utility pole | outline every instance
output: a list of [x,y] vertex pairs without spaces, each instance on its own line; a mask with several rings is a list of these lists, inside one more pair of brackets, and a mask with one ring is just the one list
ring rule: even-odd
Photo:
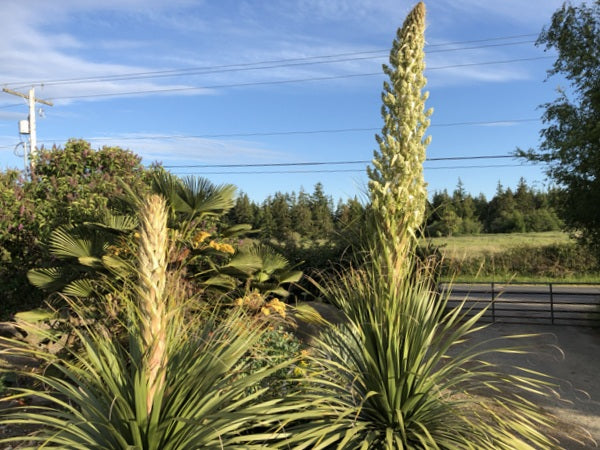
[[35,98],[35,90],[33,87],[29,90],[28,95],[7,88],[3,88],[4,92],[21,97],[28,100],[29,109],[28,126],[29,138],[30,168],[32,175],[34,170],[34,157],[37,151],[36,117],[35,108],[35,103],[41,103],[49,106],[53,106],[53,103],[49,101]]

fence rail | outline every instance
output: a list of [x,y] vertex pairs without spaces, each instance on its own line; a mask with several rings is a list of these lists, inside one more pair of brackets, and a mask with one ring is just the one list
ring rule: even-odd
[[563,325],[600,326],[600,284],[592,283],[522,283],[478,282],[476,283],[457,283],[453,285],[442,282],[439,286],[439,292],[448,296],[448,307],[455,307],[464,302],[469,315],[473,315],[487,308],[481,320],[494,322]]

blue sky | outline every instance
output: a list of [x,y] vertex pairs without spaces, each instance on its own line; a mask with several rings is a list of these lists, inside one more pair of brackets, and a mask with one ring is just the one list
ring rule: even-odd
[[[381,126],[380,110],[381,70],[398,27],[415,2],[403,0],[52,0],[3,0],[0,21],[0,85],[25,92],[34,84],[38,98],[52,99],[54,107],[43,106],[44,117],[38,117],[38,142],[48,147],[74,137],[90,140],[94,146],[119,145],[141,155],[145,163],[160,161],[175,173],[204,175],[216,183],[233,183],[258,201],[277,191],[309,190],[320,180],[334,199],[361,194],[366,187],[365,164],[258,167],[267,164],[371,160],[375,146],[374,135]],[[536,38],[562,0],[433,0],[427,3],[427,49],[428,106],[434,108],[428,157],[433,159],[511,154],[517,147],[535,147],[539,142],[541,104],[555,99],[560,79],[544,80],[555,55],[533,45]],[[492,197],[499,180],[505,187],[514,187],[521,176],[538,189],[548,186],[542,167],[526,165],[521,161],[508,158],[425,162],[425,175],[429,190],[454,189],[460,177],[467,191]],[[23,167],[17,121],[27,117],[26,101],[2,92],[0,96],[0,168]],[[231,164],[258,165],[249,167],[188,167]]]

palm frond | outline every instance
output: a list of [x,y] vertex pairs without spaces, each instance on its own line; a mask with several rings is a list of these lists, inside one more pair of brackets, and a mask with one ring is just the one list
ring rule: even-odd
[[206,178],[189,176],[183,179],[183,186],[184,188],[180,194],[188,208],[187,213],[197,217],[202,217],[206,215],[222,215],[234,206],[234,202],[236,187],[230,184],[215,185]]
[[139,226],[137,219],[134,215],[117,215],[107,211],[102,219],[102,222],[86,222],[83,224],[93,229],[116,233],[127,233],[135,230]]
[[103,243],[95,242],[92,237],[83,237],[72,227],[60,227],[52,232],[49,242],[49,249],[55,256],[63,258],[82,258],[93,257],[102,253]]

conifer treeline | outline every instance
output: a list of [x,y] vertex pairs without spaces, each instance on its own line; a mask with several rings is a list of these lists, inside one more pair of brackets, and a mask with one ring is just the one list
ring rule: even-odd
[[[560,229],[562,224],[556,212],[556,199],[553,191],[541,191],[528,186],[524,179],[520,180],[515,190],[505,188],[499,183],[494,197],[489,202],[482,193],[475,197],[465,191],[462,181],[459,179],[456,189],[450,195],[447,190],[434,192],[428,204],[426,228],[426,233],[430,236],[444,236],[465,234],[551,231]],[[284,193],[278,192],[268,197],[260,205],[253,201],[244,193],[239,194],[233,209],[229,212],[228,219],[229,223],[248,223],[260,231],[260,237],[284,240],[292,238],[327,239],[334,232],[342,231],[347,225],[362,219],[364,208],[362,202],[356,197],[334,203],[332,197],[325,194],[321,183],[317,183],[310,194],[303,189],[298,192]]]

